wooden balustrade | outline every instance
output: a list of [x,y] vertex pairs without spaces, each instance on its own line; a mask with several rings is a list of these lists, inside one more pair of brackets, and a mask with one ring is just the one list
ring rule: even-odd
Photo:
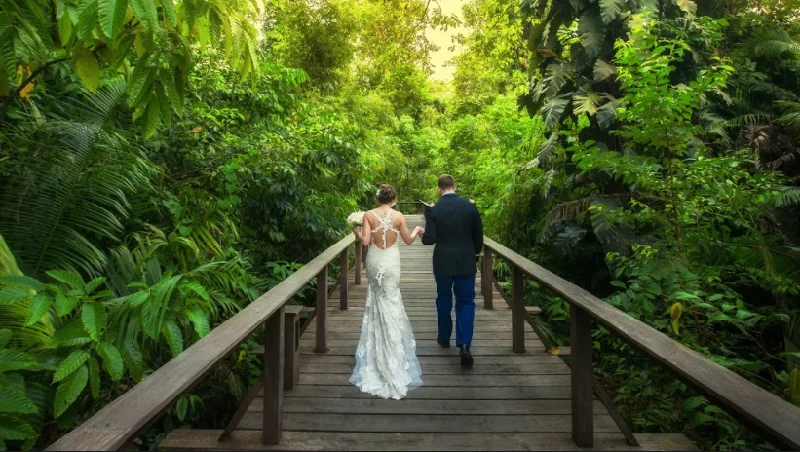
[[[202,380],[207,373],[253,333],[259,326],[264,325],[263,374],[221,437],[228,437],[245,413],[249,403],[263,389],[263,425],[262,440],[264,444],[278,444],[281,440],[283,391],[296,383],[297,361],[296,348],[299,337],[296,321],[299,310],[286,313],[285,306],[289,299],[313,279],[317,279],[317,305],[315,310],[317,326],[317,350],[324,352],[326,348],[327,267],[338,257],[343,278],[339,281],[341,293],[341,309],[347,309],[347,296],[348,250],[356,238],[349,233],[345,238],[329,248],[299,270],[251,303],[240,312],[217,327],[204,337],[99,411],[95,415],[51,445],[47,450],[59,451],[72,450],[116,450],[157,419],[180,396]],[[356,284],[360,284],[361,260],[361,243],[356,244],[355,276]]]
[[[744,378],[675,341],[657,330],[631,317],[581,288],[559,277],[504,246],[485,237],[484,259],[493,254],[505,260],[513,267],[512,290],[514,351],[525,350],[518,343],[518,324],[524,318],[525,310],[513,308],[522,303],[522,274],[526,275],[557,294],[570,305],[572,416],[572,436],[577,446],[593,447],[592,402],[593,385],[591,331],[592,323],[596,322],[621,338],[637,349],[644,352],[683,381],[689,384],[721,406],[728,409],[731,414],[778,446],[790,450],[800,450],[800,409],[750,382]],[[484,283],[492,278],[492,269],[484,263],[482,279]]]
[[[220,439],[228,437],[246,413],[251,402],[263,390],[263,413],[262,440],[264,444],[277,444],[281,441],[283,392],[297,384],[299,362],[298,343],[300,334],[297,316],[307,308],[286,307],[287,301],[315,277],[317,285],[315,316],[316,351],[323,354],[327,349],[326,333],[328,290],[328,267],[338,256],[341,273],[340,286],[340,310],[348,309],[348,249],[356,237],[349,235],[329,248],[298,271],[250,304],[238,314],[215,328],[210,333],[101,410],[94,416],[50,446],[47,450],[116,450],[155,420],[182,394],[199,382],[216,364],[227,356],[260,326],[264,325],[263,375],[247,396]],[[496,256],[505,260],[512,266],[512,341],[514,353],[525,353],[524,323],[527,313],[523,298],[525,277],[532,278],[564,299],[570,304],[572,438],[579,447],[593,447],[593,393],[601,398],[605,395],[592,374],[592,323],[600,324],[655,360],[780,447],[800,450],[800,409],[671,339],[666,335],[639,321],[486,237],[481,269],[484,309],[492,309],[492,261]],[[355,241],[354,282],[360,284],[365,247]],[[633,435],[622,428],[631,445],[636,445]],[[612,416],[620,417],[615,410],[609,410]]]

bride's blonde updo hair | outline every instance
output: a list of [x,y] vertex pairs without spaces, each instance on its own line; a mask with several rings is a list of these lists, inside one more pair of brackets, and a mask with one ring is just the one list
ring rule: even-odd
[[382,184],[376,194],[377,201],[381,204],[389,204],[393,202],[396,198],[397,194],[395,188],[390,185],[386,184]]

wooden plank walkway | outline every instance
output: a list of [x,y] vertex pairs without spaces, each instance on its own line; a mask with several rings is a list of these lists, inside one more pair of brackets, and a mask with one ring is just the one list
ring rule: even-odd
[[[494,296],[494,310],[484,310],[477,280],[475,335],[472,348],[476,363],[470,370],[460,367],[457,348],[443,349],[436,342],[435,283],[432,274],[431,259],[433,248],[417,244],[401,247],[403,274],[401,286],[405,306],[414,330],[425,386],[409,392],[409,397],[403,401],[384,400],[363,394],[348,382],[355,362],[354,355],[360,332],[365,299],[366,279],[358,286],[349,281],[349,310],[339,311],[338,293],[328,302],[327,333],[328,353],[315,353],[315,326],[313,322],[301,337],[300,380],[296,389],[284,393],[283,441],[277,446],[261,445],[262,400],[257,396],[230,438],[218,442],[220,430],[175,430],[161,444],[161,449],[295,450],[576,450],[571,437],[570,370],[561,358],[549,354],[530,326],[526,324],[526,353],[516,355],[512,350],[511,311],[497,292]],[[595,450],[691,450],[693,446],[683,434],[636,434],[640,447],[630,447],[603,405],[594,401]],[[409,216],[411,227],[422,222],[422,217]]]

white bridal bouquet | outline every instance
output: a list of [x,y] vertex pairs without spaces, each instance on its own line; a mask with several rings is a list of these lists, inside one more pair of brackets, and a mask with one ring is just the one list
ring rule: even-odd
[[359,212],[355,212],[349,215],[347,219],[348,223],[351,228],[360,227],[362,226],[363,222],[363,220],[364,212],[360,211]]

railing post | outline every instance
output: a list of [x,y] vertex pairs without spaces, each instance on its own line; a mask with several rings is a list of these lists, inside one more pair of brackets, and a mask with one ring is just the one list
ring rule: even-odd
[[285,325],[284,308],[282,307],[265,321],[264,335],[263,378],[264,382],[262,443],[272,445],[279,444],[282,434],[282,407],[284,384],[284,355]]
[[327,277],[328,273],[327,266],[324,266],[317,276],[316,311],[316,353],[323,353],[327,352],[326,339],[327,296]]
[[291,310],[285,309],[285,347],[284,358],[285,362],[284,369],[284,389],[288,390],[292,390],[299,381],[299,337],[300,333],[299,328],[299,310]]
[[514,353],[525,353],[525,346],[524,323],[527,315],[524,304],[523,287],[523,274],[521,270],[516,264],[513,264],[512,289],[512,323],[513,349]]
[[349,265],[348,256],[348,251],[346,247],[345,250],[341,253],[340,258],[340,310],[348,310],[348,263]]
[[359,238],[355,243],[355,252],[354,275],[354,282],[357,286],[361,284],[361,277],[362,259],[363,245]]
[[482,270],[481,274],[482,282],[482,292],[484,299],[484,309],[491,310],[493,309],[493,289],[492,285],[493,281],[492,260],[492,252],[490,248],[484,245],[482,264]]
[[593,447],[593,395],[592,382],[593,378],[592,361],[591,318],[586,312],[574,305],[570,305],[571,387],[572,437],[577,447]]

